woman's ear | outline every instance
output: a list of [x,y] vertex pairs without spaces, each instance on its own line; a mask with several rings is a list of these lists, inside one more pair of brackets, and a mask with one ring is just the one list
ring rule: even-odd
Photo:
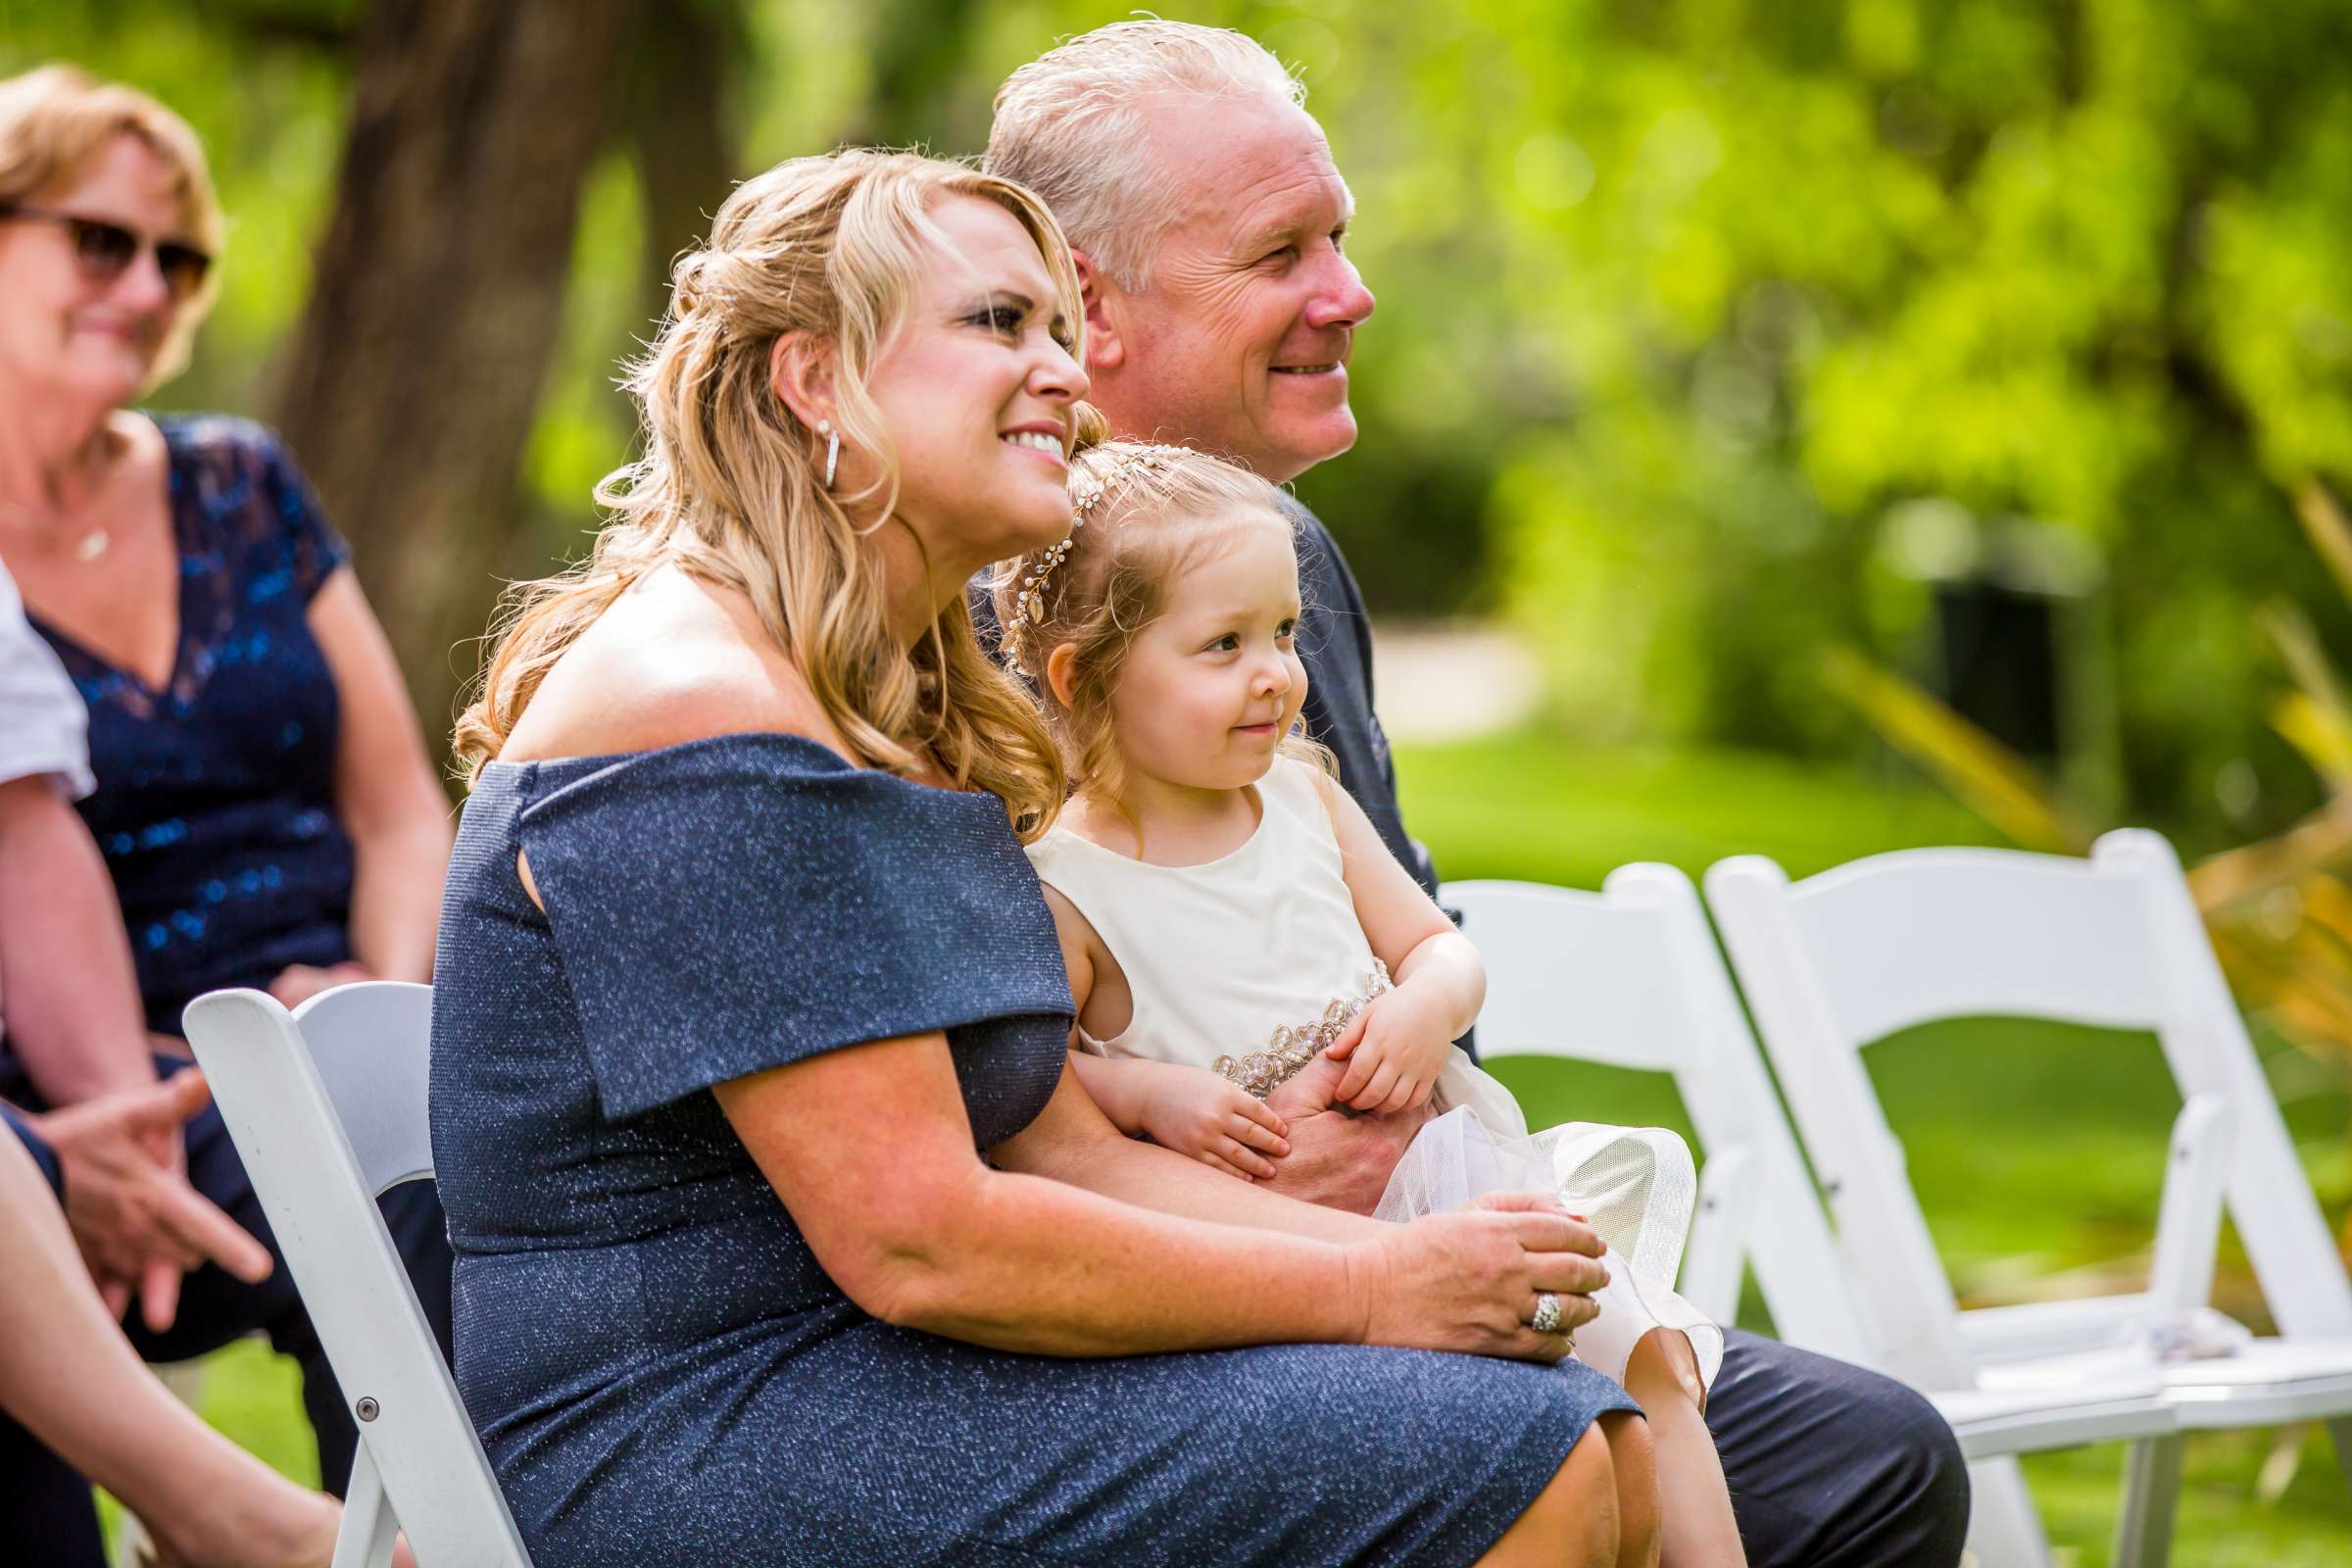
[[1047,659],[1044,671],[1046,685],[1057,704],[1066,711],[1074,710],[1075,667],[1079,648],[1074,642],[1064,642],[1053,649]]
[[1083,251],[1071,251],[1082,289],[1082,299],[1086,321],[1086,369],[1091,376],[1117,368],[1124,362],[1124,345],[1122,328],[1124,293]]
[[769,371],[771,390],[801,423],[813,430],[821,420],[831,419],[835,415],[834,345],[809,333],[797,331],[779,335],[771,351]]

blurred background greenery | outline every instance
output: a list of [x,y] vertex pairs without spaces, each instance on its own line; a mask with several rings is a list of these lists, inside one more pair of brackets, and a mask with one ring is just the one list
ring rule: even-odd
[[[1345,544],[1386,635],[1428,621],[1481,626],[1532,671],[1531,695],[1494,733],[1419,741],[1398,722],[1407,813],[1448,872],[1592,884],[1622,860],[1773,853],[1796,875],[1907,843],[2069,845],[2117,820],[2163,828],[2191,859],[2330,1218],[2352,1205],[2352,897],[2343,893],[2352,733],[2330,650],[2352,651],[2352,547],[2329,499],[2352,483],[2352,7],[2320,0],[1471,0],[1440,6],[1197,1],[1185,19],[1245,28],[1299,69],[1360,205],[1351,250],[1382,302],[1352,364],[1363,443],[1298,485]],[[0,0],[0,73],[61,58],[157,92],[205,136],[233,223],[221,302],[191,369],[158,404],[248,412],[283,424],[353,541],[427,717],[441,730],[500,576],[533,575],[585,544],[593,480],[627,457],[634,426],[612,376],[660,312],[665,271],[736,176],[845,140],[979,149],[995,83],[1053,40],[1124,14],[1075,0]],[[2143,1258],[2173,1098],[2147,1042],[1975,1024],[1875,1051],[1873,1065],[1963,1293],[1996,1300]],[[2352,1552],[2352,1507],[2317,1435],[2201,1439],[2180,1545],[2182,1562],[2339,1562]],[[2118,1461],[2112,1448],[2034,1461],[2034,1485],[2076,1560],[2103,1561]],[[1554,1064],[1503,1065],[1537,1115],[1678,1120],[1670,1093]],[[242,1352],[215,1384],[220,1418],[296,1466],[277,1372]],[[2262,1316],[2242,1270],[2225,1273],[2226,1305]]]

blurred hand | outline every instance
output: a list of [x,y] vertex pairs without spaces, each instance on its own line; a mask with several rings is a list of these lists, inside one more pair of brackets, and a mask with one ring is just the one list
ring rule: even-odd
[[[1569,1353],[1571,1332],[1598,1315],[1592,1294],[1607,1283],[1602,1242],[1589,1226],[1567,1214],[1548,1194],[1489,1194],[1465,1209],[1425,1217],[1350,1249],[1350,1276],[1365,1310],[1365,1343],[1553,1362]],[[1539,1292],[1560,1298],[1561,1331],[1542,1335],[1531,1326]]]
[[343,985],[375,979],[372,971],[355,961],[348,960],[326,967],[299,964],[288,965],[269,984],[268,993],[290,1010],[316,994]]
[[269,1276],[273,1262],[263,1245],[187,1183],[180,1127],[209,1102],[210,1092],[200,1071],[190,1068],[151,1087],[108,1096],[27,1118],[59,1158],[65,1176],[65,1215],[109,1310],[120,1316],[136,1291],[149,1329],[167,1331],[175,1317],[182,1273],[210,1260],[248,1284]]

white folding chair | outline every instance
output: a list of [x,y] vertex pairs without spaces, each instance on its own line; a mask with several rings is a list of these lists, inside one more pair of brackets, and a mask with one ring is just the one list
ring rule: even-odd
[[187,1006],[183,1024],[341,1388],[351,1401],[361,1434],[333,1568],[384,1568],[403,1531],[421,1568],[530,1568],[528,1555],[375,1203],[378,1194],[402,1182],[433,1177],[426,1114],[431,991],[423,985],[372,981],[322,992],[291,1014],[271,998],[252,990],[212,992]]
[[[2135,1439],[2117,1551],[2119,1563],[2163,1561],[2179,1484],[2180,1431],[2327,1416],[2352,1475],[2352,1300],[2347,1279],[2169,846],[2152,833],[2110,833],[2087,861],[1991,850],[1917,850],[1870,858],[1792,885],[1771,860],[1747,856],[1711,868],[1706,897],[1837,1222],[1839,1250],[1872,1339],[1859,1355],[1932,1393],[1956,1422],[2038,1397],[2072,1397],[2075,1410],[2054,1426],[2032,1410],[2003,1442],[2014,1452],[2104,1439]],[[1918,1023],[1963,1016],[2024,1016],[2154,1032],[2182,1097],[2164,1182],[2150,1289],[2126,1295],[1960,1312],[1859,1053],[1865,1046]],[[2117,1354],[2138,1330],[2207,1314],[2218,1228],[2225,1200],[2282,1334],[2224,1359],[2176,1361]],[[1980,1467],[1973,1542],[1990,1562],[2046,1560],[2039,1526],[2013,1466]]]
[[1441,891],[1488,966],[1488,994],[1477,1027],[1483,1055],[1546,1054],[1670,1074],[1697,1135],[1702,1158],[1697,1210],[1676,1289],[1695,1305],[1727,1325],[1736,1316],[1743,1266],[1752,1266],[1779,1335],[1789,1343],[1834,1354],[1861,1338],[1825,1217],[1688,877],[1669,865],[1632,863],[1612,873],[1599,894],[1513,881],[1456,881]]

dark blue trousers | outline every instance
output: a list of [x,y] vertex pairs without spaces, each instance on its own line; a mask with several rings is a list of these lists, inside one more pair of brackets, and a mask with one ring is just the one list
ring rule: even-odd
[[1971,1495],[1965,1463],[1951,1430],[1923,1396],[1889,1379],[1752,1334],[1727,1330],[1726,1353],[1707,1408],[1750,1568],[1950,1568],[1960,1562]]
[[[185,1276],[175,1324],[162,1336],[147,1331],[134,1301],[123,1330],[143,1357],[156,1363],[190,1359],[258,1331],[301,1365],[304,1403],[318,1437],[321,1480],[339,1496],[347,1483],[357,1443],[356,1426],[300,1301],[293,1281],[217,1108],[209,1106],[185,1128],[188,1173],[193,1186],[268,1246],[278,1264],[267,1281],[247,1286],[211,1264]],[[103,1565],[100,1532],[88,1483],[4,1412],[0,1416],[0,1559],[81,1568]],[[387,1193],[379,1205],[445,1356],[449,1355],[451,1253],[441,1204],[431,1183],[411,1183]],[[16,1064],[0,1052],[0,1096],[34,1111],[44,1108],[14,1070]],[[187,1065],[178,1058],[157,1057],[159,1069],[167,1073]]]

